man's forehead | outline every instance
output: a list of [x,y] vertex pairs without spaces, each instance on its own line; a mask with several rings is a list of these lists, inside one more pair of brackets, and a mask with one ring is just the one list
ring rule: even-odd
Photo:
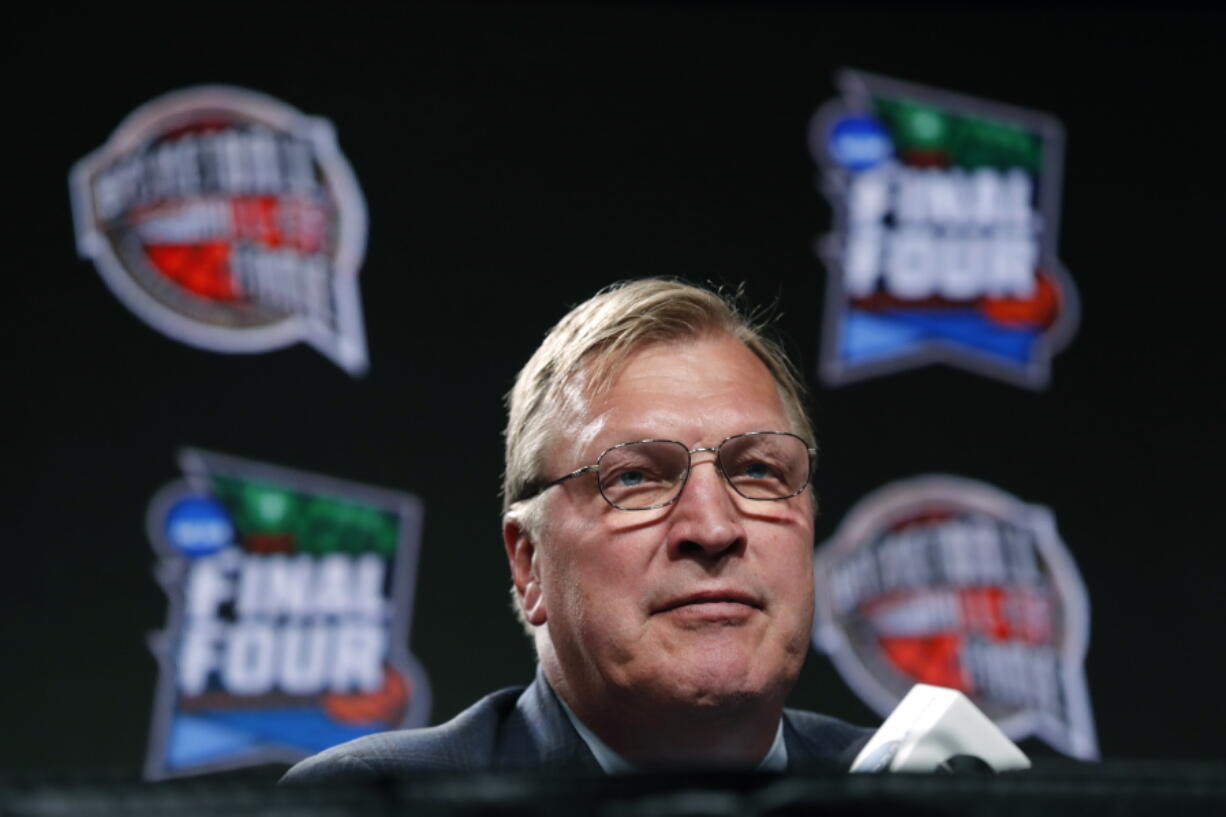
[[596,352],[584,363],[568,385],[572,385],[577,389],[576,396],[582,398],[586,406],[595,407],[629,377],[649,377],[662,371],[674,372],[678,360],[688,358],[702,362],[704,371],[710,372],[735,362],[773,381],[767,368],[753,351],[741,340],[724,331],[712,330],[697,335],[678,338],[657,340],[641,343],[632,348]]
[[[567,383],[555,413],[550,449],[554,452],[578,452],[588,450],[598,441],[610,444],[657,436],[666,431],[662,426],[677,427],[680,413],[700,426],[705,418],[718,426],[721,412],[743,418],[749,423],[773,427],[728,429],[729,434],[749,430],[787,430],[772,428],[787,420],[783,399],[775,380],[760,359],[738,339],[722,332],[696,337],[643,344],[616,360],[616,370],[603,369],[597,359]],[[678,391],[677,386],[693,385],[699,388],[712,385],[726,395],[735,394],[736,400],[716,407],[705,402],[703,393]]]

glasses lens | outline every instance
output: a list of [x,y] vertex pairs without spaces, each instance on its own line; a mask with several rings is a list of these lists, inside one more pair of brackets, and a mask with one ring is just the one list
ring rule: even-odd
[[808,482],[810,463],[807,444],[798,437],[783,433],[761,433],[734,437],[726,441],[720,449],[720,464],[733,488],[743,496],[753,499],[781,499],[799,493]]
[[598,477],[601,492],[610,503],[620,508],[629,510],[644,509],[670,502],[676,495],[684,481],[689,462],[688,450],[679,443],[667,441],[648,441],[627,444],[610,449],[603,454],[599,462]]

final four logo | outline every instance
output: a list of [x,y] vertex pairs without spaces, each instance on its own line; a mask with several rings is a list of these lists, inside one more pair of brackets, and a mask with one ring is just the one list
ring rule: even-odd
[[849,686],[882,715],[889,713],[916,682],[949,687],[965,692],[1011,739],[1037,736],[1064,753],[1083,759],[1096,759],[1098,751],[1082,663],[1089,642],[1089,610],[1084,584],[1047,508],[1027,504],[991,485],[952,476],[932,475],[891,483],[859,502],[815,555],[815,646],[828,653]]
[[854,71],[844,71],[838,80],[842,98],[825,105],[813,119],[809,146],[824,171],[824,190],[834,209],[834,228],[819,248],[828,268],[821,374],[826,383],[838,384],[940,361],[1037,390],[1048,385],[1051,357],[1070,340],[1078,320],[1078,298],[1072,282],[1057,258],[1063,143],[1062,125],[1049,115]]
[[157,779],[273,762],[293,762],[335,744],[376,731],[426,724],[431,698],[426,676],[406,648],[421,521],[420,503],[412,496],[190,449],[179,461],[185,478],[167,486],[150,502],[148,532],[160,561],[157,577],[171,598],[166,628],[150,641],[161,668],[145,777]]
[[308,116],[269,96],[232,87],[208,86],[184,89],[149,102],[128,116],[103,146],[73,166],[70,182],[80,255],[93,259],[105,282],[125,305],[153,327],[179,341],[210,350],[231,353],[263,352],[305,340],[354,375],[367,369],[367,357],[356,278],[365,247],[367,221],[364,200],[347,161],[338,149],[333,128],[325,119]]

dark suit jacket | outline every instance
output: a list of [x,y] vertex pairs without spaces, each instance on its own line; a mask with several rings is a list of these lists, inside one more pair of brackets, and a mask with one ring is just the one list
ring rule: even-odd
[[[529,687],[506,688],[485,697],[446,723],[428,728],[387,732],[370,735],[331,748],[295,764],[282,778],[282,783],[354,782],[402,777],[422,773],[542,769],[600,773],[598,762],[574,728],[544,677],[540,673]],[[786,709],[783,718],[789,771],[835,772],[845,771],[872,732],[817,713]]]

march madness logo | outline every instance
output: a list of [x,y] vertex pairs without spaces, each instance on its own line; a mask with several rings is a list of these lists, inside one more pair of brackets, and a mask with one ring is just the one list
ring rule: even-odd
[[150,638],[160,671],[145,777],[158,779],[272,762],[293,762],[343,741],[391,728],[425,725],[429,715],[430,693],[424,672],[406,648],[422,514],[419,502],[412,496],[196,450],[185,450],[179,461],[185,477],[163,488],[151,502],[147,521],[149,537],[160,560],[157,575],[170,600],[166,629]]
[[1086,592],[1072,558],[1059,537],[1052,513],[983,483],[950,476],[926,476],[891,483],[859,502],[815,556],[816,599],[814,646],[828,653],[851,689],[883,716],[893,709],[915,682],[962,690],[1013,740],[1035,735],[1063,753],[1082,759],[1097,758],[1098,749],[1082,664],[1088,643],[1089,617]]
[[258,353],[305,341],[355,376],[367,370],[367,355],[356,279],[365,248],[367,223],[364,199],[328,121],[304,114],[266,95],[226,86],[204,86],[178,91],[149,102],[128,116],[103,146],[73,166],[70,182],[79,254],[92,259],[108,286],[127,307],[160,332],[190,345],[225,353]]
[[1047,387],[1052,356],[1070,340],[1078,321],[1078,299],[1073,283],[1057,258],[1064,129],[1049,115],[854,71],[844,71],[837,80],[843,96],[823,106],[814,117],[809,134],[810,149],[824,172],[824,191],[834,210],[833,232],[818,247],[828,269],[821,375],[832,386],[939,361],[1036,390]]

